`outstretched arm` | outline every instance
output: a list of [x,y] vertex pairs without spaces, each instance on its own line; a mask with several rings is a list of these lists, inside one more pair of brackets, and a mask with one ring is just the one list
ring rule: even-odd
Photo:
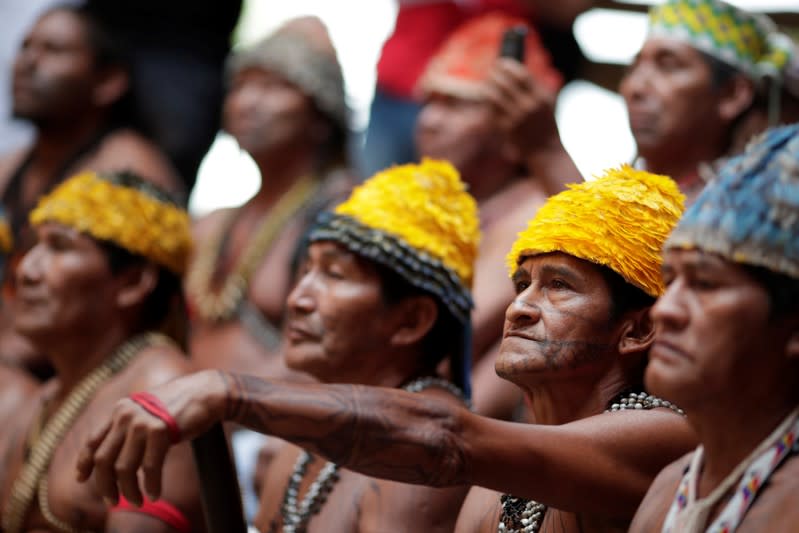
[[[399,390],[349,385],[284,385],[251,377],[208,371],[180,379],[154,391],[177,421],[184,439],[196,437],[218,420],[234,420],[255,430],[281,437],[346,467],[365,474],[403,482],[439,486],[475,484],[545,502],[562,510],[630,518],[652,479],[661,468],[690,449],[696,442],[684,419],[669,412],[615,412],[560,426],[543,426],[516,424],[487,419],[443,401]],[[117,405],[114,416],[87,444],[79,463],[80,478],[86,480],[94,469],[100,492],[114,498],[118,489],[133,502],[141,501],[136,472],[142,468],[145,488],[151,497],[157,497],[160,489],[159,467],[168,444],[166,425],[127,399]]]

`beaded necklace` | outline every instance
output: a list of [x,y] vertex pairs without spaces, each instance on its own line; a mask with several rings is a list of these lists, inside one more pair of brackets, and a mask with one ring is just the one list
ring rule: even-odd
[[[547,509],[547,505],[534,501],[515,497],[509,494],[503,494],[500,499],[502,511],[497,529],[498,533],[538,533],[542,524]],[[632,392],[614,401],[605,412],[613,412],[627,410],[646,410],[661,407],[666,407],[678,414],[685,415],[681,409],[669,402],[647,394],[643,392],[638,393]]]
[[[761,489],[766,483],[771,474],[777,469],[790,454],[799,452],[799,408],[795,408],[769,435],[705,498],[697,499],[696,492],[700,473],[702,469],[703,447],[699,446],[693,456],[689,467],[681,481],[662,528],[663,533],[679,532],[694,533],[698,532],[719,533],[729,533],[736,530]],[[740,478],[736,491],[714,521],[706,527],[707,517],[714,507]]]
[[85,533],[56,518],[49,507],[46,478],[52,457],[62,438],[101,386],[127,366],[140,351],[149,346],[157,344],[173,344],[167,337],[156,333],[146,333],[132,338],[124,343],[109,357],[78,383],[42,430],[32,447],[21,472],[14,483],[3,513],[2,524],[4,533],[20,533],[38,489],[40,509],[44,517],[56,530],[69,533]]
[[231,319],[246,295],[252,275],[279,234],[302,207],[312,198],[319,187],[318,180],[311,177],[306,177],[295,182],[292,186],[263,218],[254,234],[241,254],[234,268],[226,277],[221,287],[217,289],[212,288],[212,281],[222,250],[224,242],[230,232],[238,210],[231,213],[229,220],[205,245],[198,248],[196,258],[191,263],[186,276],[185,288],[191,304],[201,319],[210,322],[219,322]]
[[[332,462],[327,462],[309,488],[302,500],[298,502],[299,487],[309,465],[316,459],[306,451],[302,451],[295,465],[285,492],[280,511],[283,524],[283,533],[305,533],[311,518],[321,510],[339,477],[339,466]],[[443,389],[462,399],[464,403],[469,404],[462,391],[450,382],[436,377],[424,377],[412,381],[401,388],[409,392],[419,392],[432,387]],[[278,533],[274,522],[270,529],[270,533]]]

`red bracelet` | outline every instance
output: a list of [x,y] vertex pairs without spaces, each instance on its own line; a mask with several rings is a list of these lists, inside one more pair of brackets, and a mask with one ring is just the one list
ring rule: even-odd
[[131,394],[130,399],[139,405],[149,413],[163,421],[167,426],[172,444],[180,443],[181,437],[181,433],[176,421],[168,411],[162,402],[155,396],[149,393],[143,392]]

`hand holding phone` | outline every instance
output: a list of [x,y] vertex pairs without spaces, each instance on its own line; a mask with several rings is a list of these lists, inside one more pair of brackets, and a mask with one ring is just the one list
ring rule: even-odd
[[500,51],[500,57],[511,58],[523,63],[525,59],[525,39],[527,35],[527,27],[519,25],[508,29],[503,35]]

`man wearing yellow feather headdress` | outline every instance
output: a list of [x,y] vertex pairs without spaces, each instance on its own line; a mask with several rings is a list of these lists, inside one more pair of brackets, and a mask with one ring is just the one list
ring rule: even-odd
[[[134,481],[116,478],[112,467],[121,460],[127,468],[138,468],[136,458],[122,457],[115,452],[119,445],[136,446],[145,439],[132,428],[148,427],[147,436],[165,431],[164,419],[178,425],[189,438],[219,419],[234,420],[258,431],[280,436],[354,471],[402,482],[444,487],[467,483],[488,487],[505,495],[478,489],[466,499],[456,531],[623,531],[657,471],[695,445],[695,438],[677,408],[645,393],[641,380],[654,331],[647,310],[663,289],[660,279],[661,246],[682,212],[682,196],[670,179],[623,167],[550,198],[517,240],[510,253],[509,264],[516,295],[508,307],[497,372],[524,390],[537,424],[514,424],[481,417],[451,403],[400,391],[358,386],[290,385],[225,373],[199,373],[152,392],[166,403],[170,415],[160,420],[122,401],[111,425],[101,426],[85,450],[78,468],[84,476],[95,470],[103,492],[120,491],[135,498],[139,489]],[[302,484],[289,500],[292,507],[309,490]],[[157,491],[158,479],[144,475],[147,488]],[[381,352],[356,358],[371,365]],[[359,324],[365,332],[374,327],[365,316]],[[421,209],[417,202],[408,202],[408,210]],[[306,359],[311,361],[313,352],[306,347]],[[324,494],[323,484],[311,489]],[[393,501],[384,512],[395,510]],[[301,328],[296,341],[305,337]]]
[[3,533],[38,531],[146,531],[156,533],[205,531],[196,472],[190,447],[184,443],[166,458],[166,490],[161,500],[134,509],[126,501],[104,501],[93,489],[77,482],[73,473],[80,442],[86,439],[96,418],[109,414],[116,400],[186,373],[190,367],[178,344],[183,341],[176,327],[185,316],[180,281],[191,247],[188,214],[164,193],[132,173],[96,174],[88,171],[70,178],[42,198],[29,217],[37,239],[15,270],[17,285],[14,327],[51,361],[57,375],[39,387],[29,401],[29,411],[2,422],[6,448],[0,451],[0,507]]

